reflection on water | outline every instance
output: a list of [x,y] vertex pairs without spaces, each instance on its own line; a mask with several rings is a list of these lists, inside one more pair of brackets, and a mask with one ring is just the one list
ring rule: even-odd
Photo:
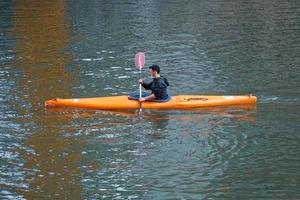
[[[75,0],[46,2],[37,0],[15,1],[2,0],[0,4],[0,93],[0,157],[0,199],[218,199],[299,199],[299,153],[299,66],[300,1],[205,1],[104,1],[92,0],[88,2]],[[133,111],[109,111],[62,109],[44,109],[43,101],[57,97],[92,97],[134,93],[137,88],[137,72],[133,65],[133,57],[136,51],[146,51],[146,65],[157,64],[162,65],[162,72],[170,81],[169,94],[244,94],[250,92],[258,96],[258,106],[225,107],[177,111],[145,110],[141,115]]]
[[23,127],[28,133],[24,143],[26,150],[20,150],[20,157],[23,161],[24,176],[22,182],[27,185],[25,190],[16,190],[27,199],[59,198],[61,199],[81,196],[80,195],[82,191],[80,180],[80,167],[76,165],[82,158],[81,152],[82,146],[82,142],[73,138],[64,139],[63,134],[64,130],[58,124],[70,125],[70,121],[66,118],[45,118],[43,115],[43,103],[44,99],[49,98],[54,90],[57,95],[70,95],[70,86],[73,76],[65,71],[65,66],[69,60],[68,56],[61,53],[62,49],[67,47],[68,41],[68,26],[65,20],[65,4],[61,1],[42,2],[31,0],[27,1],[15,1],[14,6],[15,14],[13,17],[14,24],[12,30],[16,38],[14,50],[16,57],[12,64],[13,68],[22,74],[16,82],[15,89],[16,95],[19,100],[17,107],[17,114],[26,117],[15,119],[23,124]]
[[[98,161],[99,168],[90,168],[84,174],[84,186],[87,191],[94,191],[92,196],[96,198],[100,196],[104,197],[135,196],[140,197],[145,191],[151,191],[151,188],[156,187],[154,183],[158,177],[170,177],[169,173],[175,175],[178,167],[184,167],[184,162],[195,165],[194,169],[196,174],[210,174],[208,178],[213,175],[217,175],[218,167],[223,166],[222,162],[229,157],[234,157],[247,146],[248,141],[244,141],[245,134],[237,135],[223,135],[222,133],[228,129],[237,129],[242,128],[249,123],[255,123],[256,119],[256,110],[255,106],[244,106],[240,107],[226,107],[181,111],[163,111],[155,110],[150,111],[144,110],[142,115],[134,111],[98,111],[79,109],[52,109],[46,110],[51,117],[62,117],[70,119],[74,122],[71,130],[66,126],[67,137],[77,137],[85,141],[88,146],[84,152],[84,163],[94,159]],[[172,182],[182,180],[179,176],[167,181],[165,186],[156,186],[167,189]],[[164,168],[170,165],[174,168],[170,171]],[[178,164],[173,163],[179,157],[184,160],[178,160]],[[189,170],[184,176],[190,177]],[[200,164],[197,159],[203,160],[204,163]],[[155,170],[154,165],[155,165],[161,170]],[[218,151],[224,151],[223,155]],[[161,152],[156,151],[161,148]],[[149,177],[144,180],[143,177]]]

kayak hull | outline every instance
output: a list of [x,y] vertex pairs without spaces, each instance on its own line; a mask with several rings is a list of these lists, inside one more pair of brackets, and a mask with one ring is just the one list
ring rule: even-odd
[[[206,107],[227,106],[236,105],[255,104],[258,99],[254,96],[250,95],[238,96],[216,96],[194,95],[181,95],[177,96],[173,96],[170,101],[166,102],[142,102],[142,108],[145,109],[189,109]],[[81,98],[65,99],[57,99],[47,100],[44,105],[49,108],[52,107],[64,107],[85,108],[89,109],[112,110],[119,110],[134,109],[138,109],[140,105],[138,101],[134,100],[129,100],[127,96],[112,96],[108,97]]]

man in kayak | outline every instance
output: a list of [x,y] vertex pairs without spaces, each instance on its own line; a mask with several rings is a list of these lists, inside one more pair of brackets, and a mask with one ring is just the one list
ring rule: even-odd
[[164,77],[160,75],[160,67],[157,65],[153,65],[149,67],[149,74],[153,79],[153,81],[149,83],[145,83],[143,79],[141,79],[139,80],[139,84],[143,84],[141,85],[147,90],[151,90],[152,92],[152,94],[148,96],[144,97],[141,98],[140,101],[154,101],[152,100],[161,101],[166,101],[170,98],[167,93],[167,88],[169,85],[168,80]]

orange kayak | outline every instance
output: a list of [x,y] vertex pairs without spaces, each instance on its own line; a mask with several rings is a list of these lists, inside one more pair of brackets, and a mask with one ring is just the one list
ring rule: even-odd
[[[173,96],[170,101],[166,102],[142,102],[142,109],[189,109],[206,107],[227,106],[236,105],[255,104],[258,99],[254,96],[250,95],[238,96],[216,96],[194,95],[181,95],[177,96]],[[63,99],[56,99],[48,100],[44,103],[46,107],[63,107],[86,108],[91,109],[110,110],[114,110],[139,109],[139,102],[136,100],[129,100],[127,96],[112,96],[108,97],[83,98]]]

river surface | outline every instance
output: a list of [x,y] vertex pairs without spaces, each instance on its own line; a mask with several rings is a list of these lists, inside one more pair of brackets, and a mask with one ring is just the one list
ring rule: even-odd
[[[197,1],[179,0],[167,1],[149,0],[142,1],[102,0],[57,0],[49,1],[27,0],[1,0],[0,6],[0,199],[300,199],[300,68],[300,1],[296,0],[243,0],[239,1],[227,0]],[[140,115],[134,111],[122,111],[118,112],[72,109],[44,109],[44,101],[56,97],[63,98],[105,96],[128,94],[137,92],[137,72],[133,63],[134,54],[140,50],[146,53],[146,66],[158,63],[171,85],[168,90],[171,95],[182,94],[201,94],[232,95],[252,93],[259,98],[256,106],[216,108],[182,111],[145,111]],[[147,77],[146,69],[142,76]]]

